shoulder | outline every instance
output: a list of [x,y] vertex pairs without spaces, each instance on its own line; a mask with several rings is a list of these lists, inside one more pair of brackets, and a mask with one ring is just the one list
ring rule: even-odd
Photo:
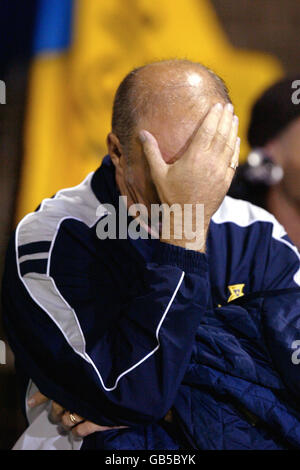
[[[91,186],[91,182],[94,173],[90,173],[79,185],[69,188],[62,189],[52,198],[44,199],[37,211],[29,214],[22,219],[18,225],[15,232],[15,250],[19,272],[23,275],[29,272],[37,272],[45,274],[49,274],[51,254],[57,238],[61,233],[61,228],[65,223],[74,228],[76,223],[80,225],[86,232],[90,231],[101,217],[105,214],[105,209],[95,195]],[[69,243],[69,239],[66,239],[66,243]]]
[[232,224],[238,228],[246,230],[255,229],[255,227],[264,225],[269,227],[271,235],[274,239],[279,239],[285,236],[286,232],[284,228],[276,219],[273,215],[264,209],[253,204],[247,201],[226,196],[223,202],[216,213],[214,215],[212,219],[214,224],[223,224],[227,223]]
[[[269,272],[272,279],[278,274],[278,279],[280,273],[291,271],[290,277],[296,285],[300,285],[300,255],[297,249],[289,238],[286,231],[273,215],[264,209],[246,201],[232,198],[227,195],[218,210],[214,215],[212,221],[212,237],[214,245],[223,243],[223,245],[228,250],[233,252],[232,258],[236,258],[236,266],[245,262],[251,267],[252,272],[256,270],[261,272],[265,272],[265,277]],[[266,278],[263,283],[266,284]]]

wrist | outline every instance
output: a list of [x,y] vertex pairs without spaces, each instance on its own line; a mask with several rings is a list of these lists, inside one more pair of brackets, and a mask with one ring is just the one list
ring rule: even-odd
[[161,242],[180,247],[185,249],[188,250],[196,251],[200,253],[205,253],[206,251],[206,237],[205,240],[198,241],[200,240],[177,239],[171,236],[168,238],[159,237]]
[[206,242],[209,224],[210,221],[205,219],[203,213],[203,217],[195,217],[194,214],[188,214],[186,218],[182,216],[180,212],[179,213],[174,213],[170,214],[168,219],[163,218],[162,227],[160,233],[160,241],[166,243],[184,248],[188,250],[197,251],[201,253],[205,253],[206,247]]
[[185,249],[182,247],[167,243],[161,241],[157,246],[152,258],[152,262],[156,262],[159,264],[176,266],[186,272],[192,273],[193,272],[199,274],[203,273],[207,273],[208,264],[207,257],[205,253],[200,253],[196,251]]

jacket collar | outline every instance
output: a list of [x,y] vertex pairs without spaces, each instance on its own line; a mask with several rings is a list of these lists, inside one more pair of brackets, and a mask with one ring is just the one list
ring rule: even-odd
[[113,164],[109,155],[106,155],[103,159],[102,163],[98,169],[95,172],[92,178],[91,185],[93,191],[95,195],[101,204],[113,204],[116,209],[118,206],[118,199],[120,195],[116,182],[115,175],[115,169]]

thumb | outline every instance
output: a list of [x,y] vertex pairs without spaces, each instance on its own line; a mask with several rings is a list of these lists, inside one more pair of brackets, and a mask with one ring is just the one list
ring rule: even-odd
[[153,135],[149,132],[145,130],[141,130],[139,134],[139,138],[142,145],[143,150],[147,159],[152,174],[160,173],[168,167],[164,160],[161,154],[157,141]]

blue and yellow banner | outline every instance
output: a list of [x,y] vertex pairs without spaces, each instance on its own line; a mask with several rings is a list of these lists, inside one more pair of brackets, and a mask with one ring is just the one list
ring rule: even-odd
[[52,196],[59,188],[75,185],[80,182],[88,172],[97,168],[106,152],[105,141],[110,128],[111,111],[114,92],[124,75],[132,68],[154,60],[169,58],[185,58],[202,62],[213,69],[223,77],[229,87],[241,123],[242,157],[247,152],[247,145],[245,137],[251,103],[261,91],[280,76],[282,72],[280,64],[273,58],[265,54],[235,49],[229,42],[209,0],[40,0],[35,35],[34,54],[30,75],[30,83],[28,95],[28,107],[25,126],[25,150],[18,204],[17,220],[34,209],[44,197]]

